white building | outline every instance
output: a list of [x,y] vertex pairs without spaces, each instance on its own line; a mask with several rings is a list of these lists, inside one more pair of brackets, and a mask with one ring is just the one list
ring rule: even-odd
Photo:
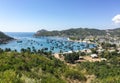
[[98,58],[98,55],[96,54],[91,54],[90,56],[93,58]]

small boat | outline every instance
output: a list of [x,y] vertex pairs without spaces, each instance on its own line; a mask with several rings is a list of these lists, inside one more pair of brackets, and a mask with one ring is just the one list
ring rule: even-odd
[[22,41],[21,40],[17,40],[17,43],[22,43]]

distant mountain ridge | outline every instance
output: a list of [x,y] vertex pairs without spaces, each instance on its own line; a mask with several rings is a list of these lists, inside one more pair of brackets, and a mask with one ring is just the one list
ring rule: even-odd
[[7,36],[7,35],[0,31],[0,44],[3,43],[9,42],[7,41],[14,39],[11,37]]
[[114,35],[119,36],[120,36],[120,28],[113,29],[103,30],[96,29],[82,28],[75,28],[77,29],[71,28],[73,29],[69,29],[60,31],[55,30],[53,31],[48,31],[43,29],[36,32],[35,36],[38,36],[36,37],[41,36],[63,36],[67,37],[74,36],[80,37],[93,36],[104,36],[108,33],[113,36],[116,36]]
[[94,35],[92,36],[101,35],[106,35],[106,31],[104,30],[95,29],[81,28],[77,28],[75,29],[70,29],[59,31],[50,31],[44,30],[40,30],[36,32],[35,36],[63,36],[67,37],[74,36],[81,36],[79,37],[83,36],[81,37],[86,36]]
[[120,28],[115,28],[117,29],[110,29],[107,31],[111,34],[109,35],[116,36],[114,35],[119,36],[120,36]]

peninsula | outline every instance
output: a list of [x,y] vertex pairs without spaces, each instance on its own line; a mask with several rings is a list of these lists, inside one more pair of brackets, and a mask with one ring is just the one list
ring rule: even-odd
[[14,38],[10,37],[2,32],[0,30],[0,44],[6,43],[11,40]]

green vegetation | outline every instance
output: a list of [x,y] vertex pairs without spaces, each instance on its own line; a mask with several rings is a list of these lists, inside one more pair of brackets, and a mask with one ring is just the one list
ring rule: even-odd
[[73,40],[78,40],[76,39],[84,38],[88,36],[103,36],[107,35],[108,32],[110,36],[120,36],[120,28],[105,30],[94,29],[82,28],[77,28],[75,29],[73,28],[71,29],[59,31],[55,30],[57,31],[53,31],[41,30],[37,31],[35,35],[36,37],[43,36],[57,36],[64,37],[68,37]]
[[41,30],[36,33],[35,36],[58,36],[69,37],[74,39],[78,39],[79,37],[83,37],[81,38],[92,35],[93,36],[106,35],[106,31],[104,30],[92,29],[84,28],[86,29],[82,28],[78,28],[76,29],[71,29],[59,31],[51,31]]
[[107,59],[107,61],[95,62],[84,62],[80,63],[77,65],[78,69],[82,69],[84,68],[87,74],[95,75],[96,77],[93,81],[92,83],[118,83],[120,82],[120,78],[119,74],[120,76],[120,70],[119,72],[120,68],[120,53],[119,55],[116,51],[114,52],[105,51],[100,54],[98,55],[101,57],[103,57]]
[[0,49],[0,83],[76,83],[80,82],[83,83],[87,83],[85,82],[91,78],[86,76],[94,76],[94,77],[91,82],[92,83],[120,83],[120,55],[117,50],[110,52],[108,49],[108,47],[116,48],[116,45],[107,43],[103,43],[102,46],[103,47],[107,49],[100,53],[97,53],[96,49],[91,49],[92,51],[92,53],[96,53],[100,57],[106,58],[107,60],[99,62],[87,62],[89,61],[76,63],[74,62],[79,59],[79,56],[86,56],[90,55],[83,52],[78,52],[68,53],[63,55],[65,60],[66,61],[61,61],[53,56],[51,52],[45,52],[42,50],[38,50],[38,51],[33,48],[34,49],[32,52],[30,48],[25,49],[21,49],[21,51],[19,54],[16,50],[12,51],[10,50],[12,49],[7,48],[4,50]]
[[111,36],[117,35],[115,36],[120,36],[120,28],[115,28],[117,29],[111,29],[107,31],[111,34]]
[[73,63],[71,64],[75,63],[75,61],[79,59],[79,55],[81,54],[75,52],[66,54],[63,55],[66,62],[69,63]]
[[82,80],[86,81],[86,79],[83,74],[79,71],[73,70],[67,70],[66,74],[65,75],[66,77],[72,79],[76,80],[76,79],[80,81]]
[[112,44],[103,42],[102,44],[101,42],[101,47],[102,45],[103,49],[107,49],[112,47],[115,48],[117,47],[116,44]]
[[[110,52],[107,50],[103,51],[102,53],[98,54],[100,58],[101,57],[108,59],[106,61],[96,62],[98,61],[94,62],[87,62],[89,61],[84,62],[76,63],[77,64],[76,68],[77,67],[76,69],[84,72],[84,75],[95,75],[95,77],[93,81],[90,83],[119,83],[120,81],[120,75],[119,77],[120,73],[120,54],[118,53],[117,52],[117,51]],[[76,53],[74,52],[69,54],[64,54],[64,58],[67,63],[75,64],[75,61],[79,59],[79,55],[80,56],[86,55],[80,52]],[[112,45],[108,43],[103,45],[105,46],[104,47],[108,46],[109,47],[117,47],[114,44]],[[76,73],[75,71],[67,71],[72,73],[70,75],[69,72],[67,76],[71,77],[70,78],[75,78],[70,76],[73,72]],[[98,53],[93,49],[92,49],[92,53]],[[79,77],[77,74],[76,77]]]
[[23,52],[19,53],[14,51],[10,51],[10,50],[5,51],[1,49],[0,50],[0,83],[67,83],[67,79],[70,79],[71,82],[73,80],[86,81],[86,77],[84,75],[81,71],[75,69],[68,66],[59,60],[55,58],[51,55],[45,55],[45,53],[36,52],[36,53],[31,52],[27,50],[26,50]]

